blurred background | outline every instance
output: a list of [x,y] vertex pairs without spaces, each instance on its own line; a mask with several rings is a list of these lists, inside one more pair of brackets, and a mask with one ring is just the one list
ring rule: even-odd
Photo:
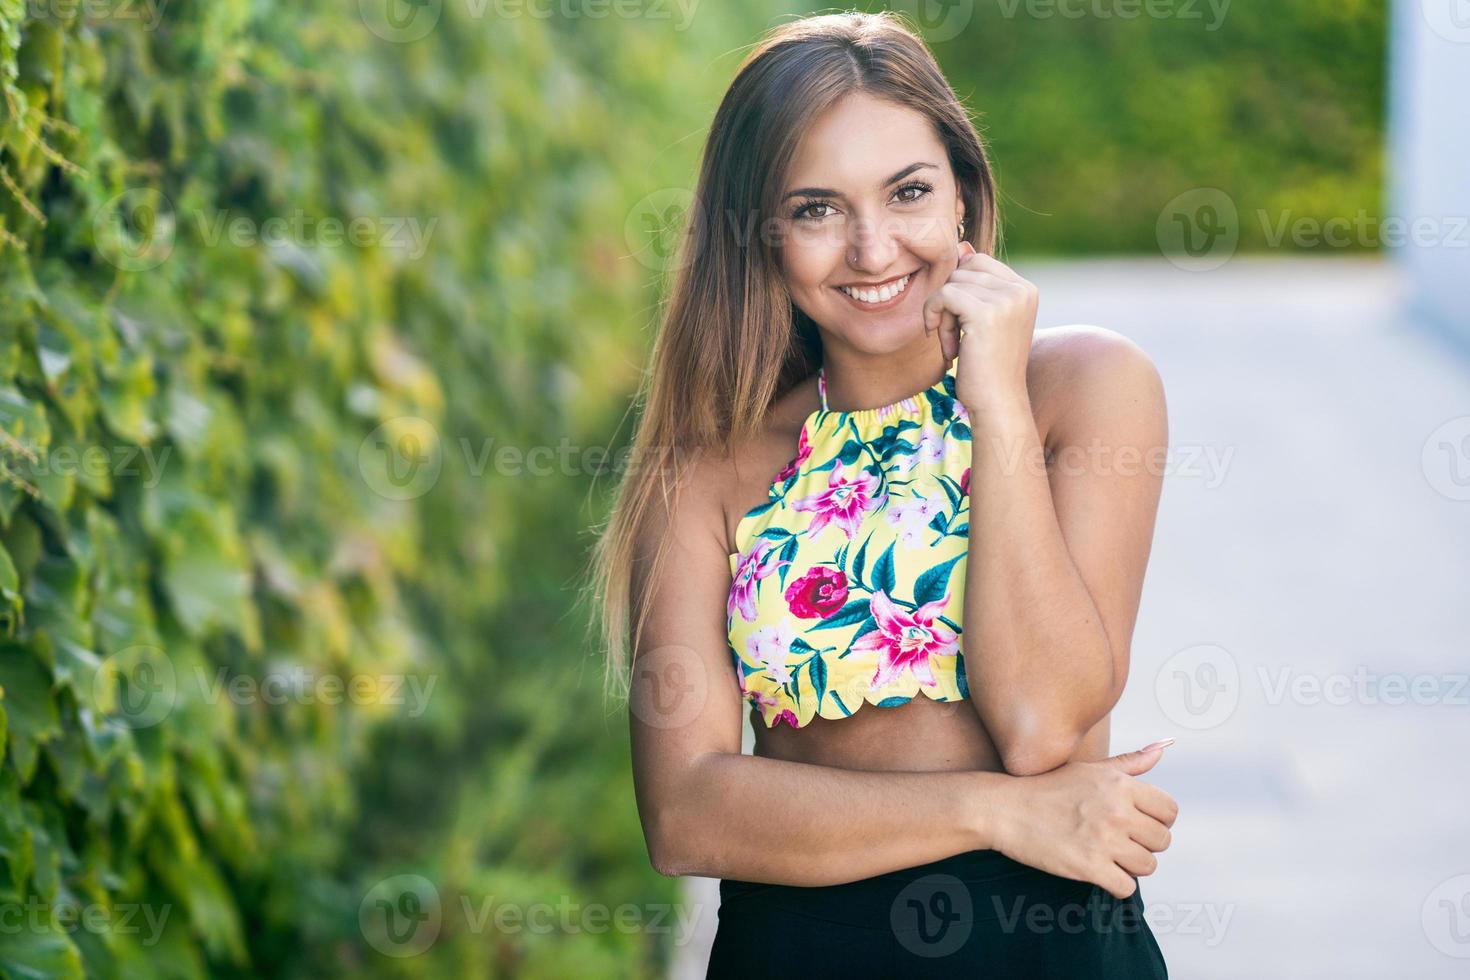
[[[746,50],[770,26],[824,8],[705,0],[0,0],[0,734],[0,977],[701,977],[716,919],[714,881],[660,878],[649,866],[634,805],[624,713],[601,697],[601,663],[579,595],[588,550],[626,460],[634,394],[709,120]],[[1174,844],[1140,890],[1174,976],[1463,977],[1470,955],[1470,691],[1466,652],[1470,547],[1470,9],[1463,0],[916,0],[895,5],[925,37],[989,143],[1001,191],[1005,259],[1042,288],[1040,327],[1093,322],[1135,338],[1159,364],[1170,402],[1171,456],[1125,696],[1113,714],[1114,752],[1179,737],[1149,778],[1181,802]]]

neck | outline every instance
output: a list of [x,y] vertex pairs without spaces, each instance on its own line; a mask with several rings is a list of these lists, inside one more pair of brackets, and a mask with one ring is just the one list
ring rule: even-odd
[[828,408],[837,411],[852,411],[883,407],[927,390],[942,379],[949,367],[936,338],[926,337],[921,350],[874,355],[830,348],[824,349],[823,370],[826,382]]

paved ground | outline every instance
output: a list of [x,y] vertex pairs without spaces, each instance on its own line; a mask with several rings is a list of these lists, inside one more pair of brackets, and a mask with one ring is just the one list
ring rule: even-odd
[[[1132,656],[1129,688],[1113,716],[1113,752],[1173,734],[1180,739],[1148,777],[1181,802],[1173,845],[1141,890],[1173,976],[1181,978],[1430,978],[1470,976],[1470,603],[1470,462],[1470,363],[1404,318],[1402,286],[1392,266],[1371,260],[1236,260],[1210,273],[1188,273],[1157,259],[1016,266],[1042,289],[1041,325],[1094,322],[1125,332],[1149,351],[1164,375],[1171,418],[1171,458]],[[715,917],[705,915],[706,932],[685,949],[674,978],[702,977]],[[717,903],[713,880],[690,878],[691,900]]]

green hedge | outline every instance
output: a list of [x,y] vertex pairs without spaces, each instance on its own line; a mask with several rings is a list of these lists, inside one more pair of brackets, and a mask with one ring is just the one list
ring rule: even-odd
[[1197,189],[1217,188],[1231,200],[1241,251],[1283,253],[1302,250],[1291,238],[1273,241],[1283,222],[1365,217],[1367,232],[1354,245],[1373,248],[1383,209],[1387,4],[1379,0],[1288,0],[1267,4],[1220,0],[1013,0],[925,5],[914,0],[898,6],[930,9],[926,32],[955,89],[974,109],[995,157],[1008,248],[1013,255],[1071,255],[1114,252],[1160,255],[1158,219],[1178,196]]
[[[654,270],[632,259],[625,226],[636,199],[687,174],[691,150],[665,151],[707,118],[719,81],[698,53],[722,50],[733,27],[713,11],[685,33],[657,20],[576,24],[528,17],[493,22],[448,3],[435,30],[409,43],[383,39],[356,5],[172,0],[155,26],[128,15],[44,16],[3,0],[0,304],[0,590],[6,760],[0,772],[0,915],[37,909],[20,929],[0,928],[0,973],[6,976],[453,975],[659,975],[671,945],[653,918],[678,892],[647,865],[629,783],[625,721],[601,703],[598,659],[586,646],[572,588],[589,545],[591,454],[546,475],[521,474],[495,452],[608,440],[610,408],[631,385]],[[399,874],[430,881],[441,902],[437,939],[418,956],[359,922]],[[267,703],[270,682],[294,671],[325,678],[413,681],[432,692],[421,714],[394,703]],[[419,438],[438,478],[398,500],[381,439]],[[592,909],[569,926],[493,929],[473,917],[490,906]],[[368,218],[376,240],[335,243],[325,219]],[[645,925],[609,928],[596,908],[619,909]],[[99,929],[66,920],[76,907],[103,920]],[[242,684],[243,697],[211,689],[220,677]],[[411,219],[427,240],[402,242]]]

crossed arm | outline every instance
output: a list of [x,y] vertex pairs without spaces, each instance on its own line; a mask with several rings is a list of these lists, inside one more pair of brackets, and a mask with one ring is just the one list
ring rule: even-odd
[[1044,341],[1059,344],[1056,363],[1043,383],[1068,389],[1054,402],[1062,406],[1049,428],[1046,464],[1028,395],[997,397],[993,402],[967,407],[972,423],[971,509],[962,641],[972,704],[992,738],[1008,773],[1021,776],[1048,771],[1067,762],[1088,730],[1109,713],[1121,695],[1128,672],[1129,650],[1154,528],[1168,438],[1164,390],[1157,372],[1141,348],[1112,331],[1084,330]]
[[[805,885],[841,883],[922,864],[968,850],[994,847],[1031,813],[1017,803],[1014,775],[1051,770],[1067,762],[1079,738],[1113,706],[1122,687],[1159,491],[1160,459],[1115,466],[1131,446],[1147,452],[1166,443],[1162,388],[1145,355],[1116,334],[1102,332],[1066,338],[1074,367],[1035,381],[1068,386],[1071,409],[1050,421],[1048,441],[1055,447],[1086,446],[1096,436],[1108,452],[1081,462],[1062,457],[1049,485],[1041,470],[1006,471],[1006,448],[1039,451],[1030,406],[969,406],[977,448],[999,437],[999,465],[976,449],[970,484],[972,508],[964,632],[971,696],[1009,772],[874,772],[838,769],[742,754],[742,702],[731,667],[724,618],[729,580],[718,467],[700,463],[687,475],[665,524],[645,529],[633,587],[649,604],[648,625],[635,647],[629,716],[638,806],[652,862],[659,872]],[[655,576],[646,571],[656,541],[668,540],[669,553]]]

